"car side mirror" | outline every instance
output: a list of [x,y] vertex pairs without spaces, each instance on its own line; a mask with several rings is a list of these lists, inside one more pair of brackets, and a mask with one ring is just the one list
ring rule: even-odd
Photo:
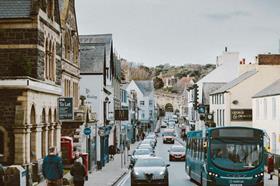
[[167,164],[166,167],[169,167],[170,165],[171,164]]

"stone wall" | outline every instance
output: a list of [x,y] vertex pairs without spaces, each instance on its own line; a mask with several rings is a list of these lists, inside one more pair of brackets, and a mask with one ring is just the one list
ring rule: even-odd
[[4,158],[0,159],[0,163],[5,165],[12,164],[14,159],[14,142],[13,127],[15,120],[15,116],[16,112],[15,108],[18,103],[16,98],[22,94],[22,90],[16,90],[0,89],[0,111],[1,109],[0,116],[0,125],[5,128],[8,134],[8,139],[5,143],[0,145],[4,145],[5,153],[5,154]]
[[[40,69],[44,68],[44,63],[42,63],[42,60],[44,60],[44,54],[42,54],[42,52],[37,49],[31,49],[33,48],[29,49],[0,49],[0,77],[3,76],[29,76],[38,79],[43,80],[44,76],[45,75],[41,72],[42,73],[37,73],[37,66],[39,70]],[[37,58],[42,58],[39,61],[41,62],[37,63]],[[40,53],[39,57],[38,53]]]
[[280,65],[280,54],[266,54],[262,55],[258,55],[258,64],[261,65]]
[[[37,29],[1,29],[0,32],[0,44],[37,44],[37,42],[38,34]],[[42,37],[42,34],[39,35]]]

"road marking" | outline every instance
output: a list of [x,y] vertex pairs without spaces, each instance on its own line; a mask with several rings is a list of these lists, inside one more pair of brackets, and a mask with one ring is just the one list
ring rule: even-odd
[[124,175],[124,178],[120,180],[118,184],[115,186],[121,186],[129,179],[130,175],[130,171],[131,172],[130,170],[125,177]]

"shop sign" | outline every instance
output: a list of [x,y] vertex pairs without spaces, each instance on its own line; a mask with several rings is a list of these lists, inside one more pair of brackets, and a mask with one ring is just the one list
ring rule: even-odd
[[63,121],[64,120],[72,120],[74,119],[73,106],[73,98],[71,97],[62,97],[58,98],[58,117],[59,117],[58,119]]
[[252,121],[252,109],[231,109],[231,121]]

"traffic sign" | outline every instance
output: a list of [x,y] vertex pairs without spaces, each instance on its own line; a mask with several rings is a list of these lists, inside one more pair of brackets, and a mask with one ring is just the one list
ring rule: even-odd
[[87,128],[89,127],[85,128],[84,129],[84,134],[86,135],[90,135],[91,133],[91,128]]

